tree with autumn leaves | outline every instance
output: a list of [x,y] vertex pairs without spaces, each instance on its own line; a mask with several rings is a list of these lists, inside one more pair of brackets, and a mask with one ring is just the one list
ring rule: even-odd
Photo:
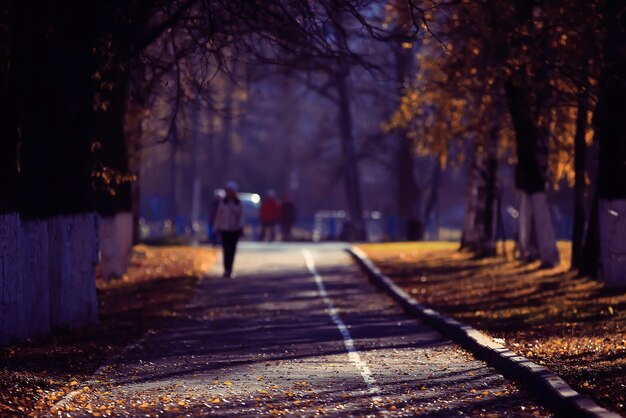
[[608,286],[626,286],[623,254],[626,246],[624,199],[626,144],[622,122],[625,50],[623,46],[625,6],[611,1],[571,2],[520,0],[505,2],[484,0],[439,3],[412,1],[411,5],[422,29],[417,54],[418,67],[414,87],[408,91],[390,124],[410,127],[418,150],[436,154],[443,162],[451,157],[465,157],[469,149],[472,168],[469,178],[463,244],[480,254],[493,255],[496,219],[494,200],[497,184],[494,167],[504,158],[513,157],[515,161],[515,184],[520,196],[520,214],[517,240],[520,258],[540,259],[546,267],[559,262],[545,191],[564,182],[575,188],[572,265],[586,273],[601,274]]

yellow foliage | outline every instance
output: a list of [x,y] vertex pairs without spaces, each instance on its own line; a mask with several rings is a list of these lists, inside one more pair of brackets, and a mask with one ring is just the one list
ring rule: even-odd
[[[449,163],[466,161],[464,141],[475,141],[476,152],[483,152],[488,148],[483,145],[492,140],[491,131],[497,128],[498,156],[508,163],[515,163],[515,134],[504,97],[503,80],[517,70],[529,78],[540,77],[538,67],[527,63],[532,52],[525,44],[520,45],[518,50],[503,60],[489,57],[490,49],[486,47],[482,38],[452,37],[442,40],[434,37],[431,33],[454,31],[457,24],[464,22],[468,14],[482,13],[480,6],[470,2],[463,2],[457,6],[451,6],[446,15],[430,12],[425,19],[431,31],[425,31],[415,55],[417,70],[411,85],[406,88],[395,112],[383,126],[385,133],[402,128],[412,140],[417,154],[436,156],[444,166]],[[540,130],[547,133],[549,153],[548,165],[549,175],[554,185],[564,180],[571,186],[574,182],[574,172],[573,161],[577,111],[576,103],[549,103],[549,107],[541,110],[538,122]],[[563,97],[576,97],[580,88],[569,79],[556,76],[546,80],[551,88]],[[571,33],[559,28],[553,39],[554,46],[561,49],[573,47],[577,40],[575,31]],[[589,112],[585,141],[589,145],[594,137],[591,126],[592,112]],[[528,28],[520,27],[518,35],[529,35]],[[398,8],[394,5],[390,10],[397,14]],[[588,81],[592,85],[597,81],[592,78]]]

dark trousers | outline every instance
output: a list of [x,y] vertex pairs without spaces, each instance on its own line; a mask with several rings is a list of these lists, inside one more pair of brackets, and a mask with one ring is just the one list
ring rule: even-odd
[[221,236],[223,255],[224,270],[228,273],[232,272],[232,270],[236,249],[238,240],[240,236],[240,231],[222,231]]
[[281,224],[282,240],[285,241],[289,241],[292,239],[291,235],[292,225],[290,224]]
[[275,228],[273,223],[263,223],[262,225],[260,241],[274,241]]

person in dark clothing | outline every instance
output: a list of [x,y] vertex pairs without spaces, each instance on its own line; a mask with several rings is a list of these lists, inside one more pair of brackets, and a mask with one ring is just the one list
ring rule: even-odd
[[285,241],[290,241],[292,238],[291,232],[294,225],[297,219],[297,212],[295,206],[291,201],[288,193],[285,193],[283,197],[280,213],[280,221],[282,240]]
[[219,203],[216,213],[213,226],[214,230],[220,233],[222,245],[224,272],[224,277],[228,278],[232,278],[232,270],[238,241],[243,232],[243,208],[240,200],[237,195],[238,185],[234,182],[228,182],[225,188],[226,195]]
[[241,234],[239,231],[222,231],[221,234],[223,257],[224,272],[223,277],[226,278],[230,278],[234,277],[232,272],[233,268],[234,260],[238,241]]
[[260,241],[274,241],[275,227],[280,218],[280,204],[273,190],[269,190],[266,196],[262,201],[259,211],[259,216],[262,228],[261,233]]

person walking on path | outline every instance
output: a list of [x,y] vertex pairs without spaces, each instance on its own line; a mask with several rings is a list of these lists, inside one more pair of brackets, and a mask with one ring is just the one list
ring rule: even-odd
[[274,190],[269,190],[266,197],[262,201],[259,211],[259,216],[262,228],[261,233],[260,241],[274,241],[275,230],[275,226],[280,217],[280,204],[276,197]]
[[291,232],[297,218],[297,212],[295,206],[291,201],[288,193],[285,193],[283,197],[280,213],[280,221],[282,240],[285,241],[289,241],[292,239]]
[[234,260],[238,241],[243,232],[243,208],[240,200],[237,194],[238,190],[238,184],[230,180],[225,187],[225,196],[219,203],[217,208],[213,226],[213,230],[220,232],[223,254],[224,277],[231,279]]

